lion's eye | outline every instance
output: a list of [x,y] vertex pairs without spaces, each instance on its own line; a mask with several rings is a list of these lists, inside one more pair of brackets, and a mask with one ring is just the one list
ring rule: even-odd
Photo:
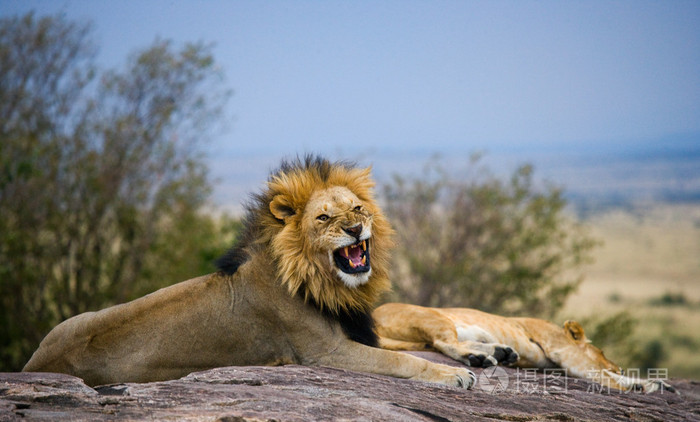
[[358,212],[362,211],[362,207],[363,206],[359,205],[355,207],[354,210],[354,211]]
[[320,214],[322,215],[317,216],[317,220],[322,221],[326,221],[330,218],[329,216],[325,214]]

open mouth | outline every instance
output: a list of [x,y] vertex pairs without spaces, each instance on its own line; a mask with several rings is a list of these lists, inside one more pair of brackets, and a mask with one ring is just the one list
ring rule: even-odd
[[333,253],[334,260],[338,268],[345,273],[351,274],[368,272],[370,269],[370,263],[369,244],[368,240],[362,240],[355,244],[337,249]]

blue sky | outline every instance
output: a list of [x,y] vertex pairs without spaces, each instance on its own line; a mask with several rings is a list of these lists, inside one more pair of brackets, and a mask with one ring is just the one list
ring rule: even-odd
[[[237,183],[247,190],[254,179],[261,182],[281,157],[312,151],[361,161],[383,154],[385,164],[400,150],[421,158],[435,152],[448,157],[475,151],[515,156],[520,161],[530,161],[537,152],[654,149],[679,140],[697,151],[700,147],[700,1],[410,1],[205,1],[1,0],[0,15],[21,14],[33,9],[39,13],[63,13],[67,18],[94,22],[95,43],[100,47],[99,61],[107,68],[123,64],[129,53],[147,46],[157,38],[215,43],[214,53],[234,94],[226,110],[228,131],[215,136],[209,150],[214,175],[230,185]],[[218,197],[240,197],[239,193],[219,189]]]
[[130,50],[149,45],[156,37],[185,41],[215,42],[215,54],[234,93],[227,110],[231,129],[213,141],[224,150],[252,150],[275,147],[287,151],[323,149],[356,152],[362,149],[524,149],[537,146],[654,142],[669,136],[700,134],[700,1],[453,1],[141,1],[3,0],[0,13],[5,15],[35,10],[41,13],[61,12],[70,18],[93,21],[101,61],[109,67],[123,63]]

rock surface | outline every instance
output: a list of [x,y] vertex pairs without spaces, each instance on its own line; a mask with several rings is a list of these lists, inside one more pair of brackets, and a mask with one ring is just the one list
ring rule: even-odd
[[[332,420],[413,421],[479,421],[608,420],[641,421],[700,420],[700,381],[670,380],[681,394],[666,391],[649,394],[606,391],[596,384],[583,380],[507,368],[476,370],[478,381],[472,391],[376,375],[356,373],[332,368],[317,368],[290,365],[281,367],[229,367],[194,373],[178,380],[140,384],[128,383],[89,388],[79,378],[60,374],[32,373],[0,373],[0,421],[26,420],[69,421],[136,420],[285,421]],[[432,360],[448,363],[444,356],[430,353],[415,353]]]

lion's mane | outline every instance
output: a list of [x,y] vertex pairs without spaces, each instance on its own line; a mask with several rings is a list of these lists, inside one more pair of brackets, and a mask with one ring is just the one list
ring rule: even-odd
[[[376,203],[373,192],[374,183],[371,178],[369,168],[359,168],[348,162],[332,162],[319,157],[307,156],[290,161],[283,161],[279,169],[269,176],[266,189],[254,195],[246,206],[247,211],[242,233],[233,248],[217,262],[220,271],[231,275],[253,254],[266,251],[273,260],[280,280],[292,295],[299,295],[322,311],[334,315],[349,315],[355,319],[368,314],[380,295],[389,288],[388,269],[392,229]],[[313,252],[312,241],[301,224],[306,205],[313,193],[332,186],[345,187],[354,193],[372,215],[372,272],[368,282],[351,289],[334,276],[319,261],[319,255]],[[281,199],[288,207],[290,216],[283,221],[275,217],[270,209],[270,203],[276,198]]]

